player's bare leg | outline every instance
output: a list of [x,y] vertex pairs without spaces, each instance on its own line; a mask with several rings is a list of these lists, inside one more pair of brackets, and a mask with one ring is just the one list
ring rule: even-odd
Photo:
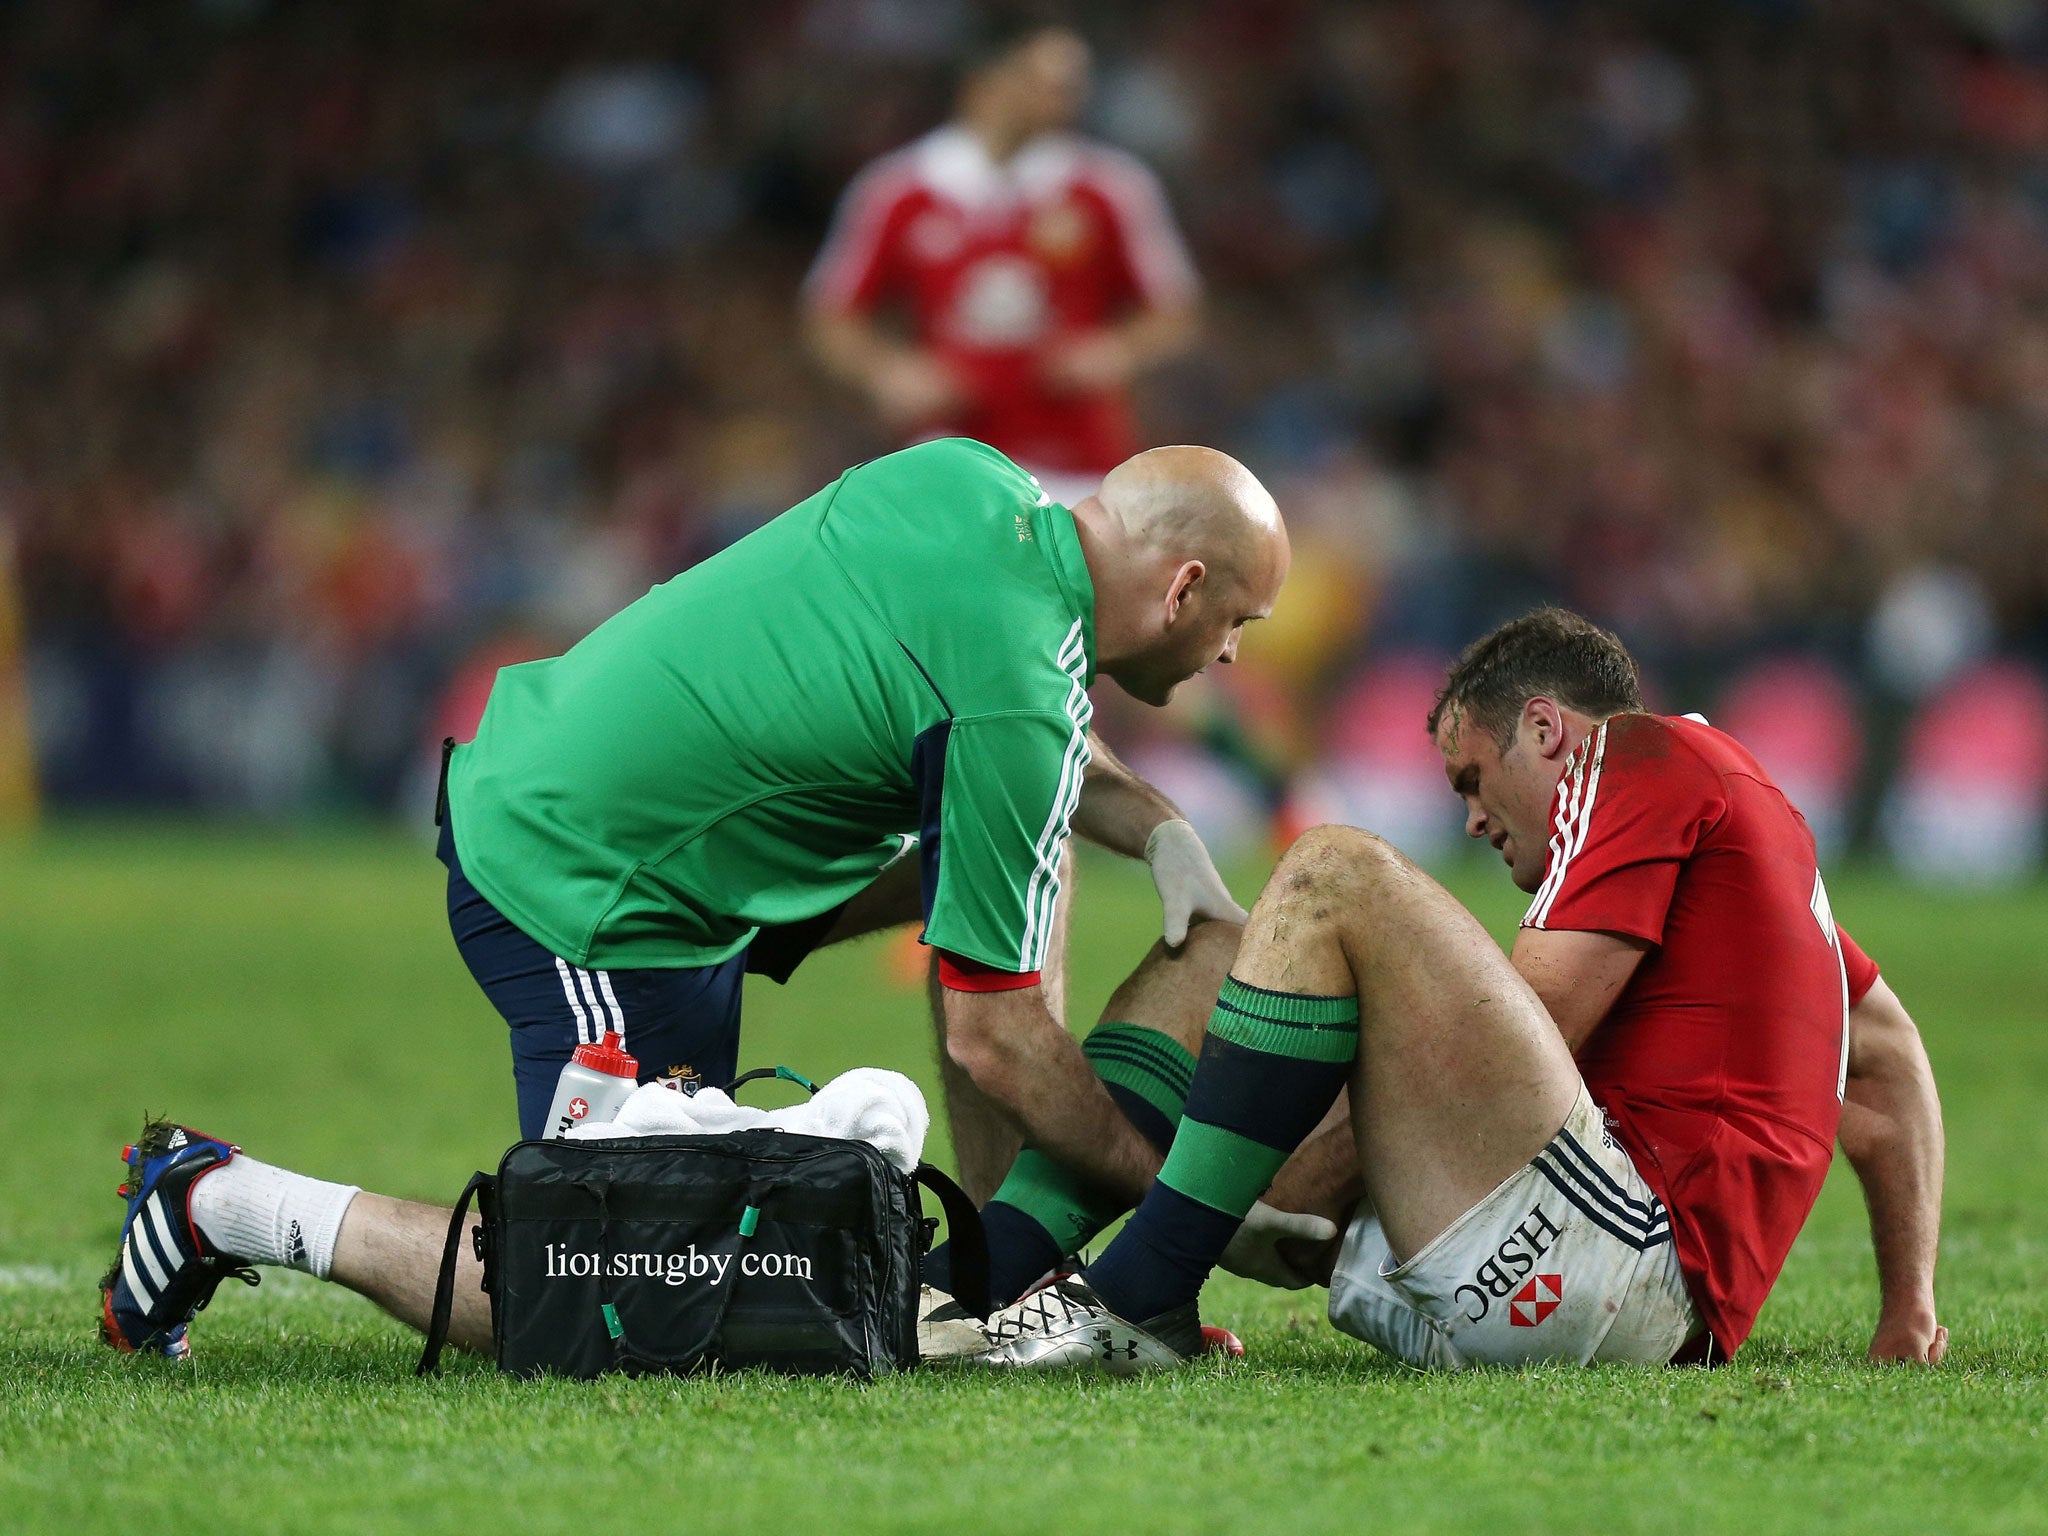
[[[337,1237],[329,1279],[367,1298],[401,1322],[423,1333],[429,1324],[451,1209],[363,1192],[350,1203]],[[475,1255],[475,1234],[479,1223],[472,1217],[468,1234],[459,1244],[448,1342],[458,1347],[487,1354],[492,1349],[490,1301],[482,1289],[482,1267]]]
[[1229,974],[1246,930],[1234,923],[1203,918],[1191,925],[1186,941],[1176,950],[1157,940],[1135,971],[1116,989],[1102,1011],[1098,1023],[1124,1022],[1155,1030],[1172,1038],[1192,1055],[1198,1055],[1221,982]]
[[[152,1121],[125,1155],[132,1204],[115,1270],[103,1284],[103,1335],[109,1345],[181,1356],[187,1351],[186,1325],[224,1277],[255,1279],[247,1266],[290,1268],[352,1288],[415,1329],[428,1326],[451,1210],[385,1197],[267,1164],[218,1139],[168,1121]],[[490,1313],[472,1236],[460,1246],[450,1339],[463,1348],[490,1349]],[[145,1257],[138,1262],[134,1226],[142,1220],[151,1228]]]
[[1359,998],[1359,1045],[1350,1083],[1352,1123],[1363,1181],[1395,1254],[1405,1257],[1423,1247],[1539,1151],[1566,1121],[1580,1088],[1578,1071],[1544,1007],[1476,919],[1447,891],[1383,840],[1353,828],[1321,827],[1305,835],[1281,862],[1254,912],[1232,973],[1246,984],[1284,993],[1355,995]]

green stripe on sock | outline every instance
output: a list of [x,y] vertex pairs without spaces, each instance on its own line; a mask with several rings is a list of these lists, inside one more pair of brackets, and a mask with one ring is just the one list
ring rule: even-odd
[[[1170,1036],[1143,1026],[1120,1022],[1101,1025],[1084,1040],[1083,1049],[1099,1079],[1133,1093],[1158,1111],[1169,1128],[1180,1121],[1195,1068],[1194,1056]],[[1123,1202],[1096,1189],[1037,1150],[1026,1147],[1019,1154],[994,1198],[1023,1211],[1047,1231],[1065,1252],[1073,1252],[1126,1210]]]
[[1158,1180],[1186,1197],[1240,1219],[1269,1186],[1288,1154],[1228,1130],[1191,1119],[1183,1119]]
[[1131,1024],[1112,1023],[1099,1026],[1083,1041],[1083,1051],[1092,1058],[1098,1051],[1112,1048],[1152,1064],[1166,1080],[1183,1089],[1191,1081],[1195,1065],[1195,1057],[1175,1039],[1161,1031]]
[[1108,1083],[1128,1089],[1156,1108],[1170,1124],[1180,1118],[1195,1066],[1194,1058],[1177,1041],[1158,1031],[1127,1024],[1107,1024],[1090,1033],[1082,1047],[1099,1077]]
[[1178,1041],[1163,1031],[1130,1023],[1112,1022],[1099,1025],[1083,1042],[1084,1052],[1092,1052],[1100,1046],[1113,1045],[1125,1047],[1156,1062],[1165,1076],[1183,1083],[1192,1079],[1196,1058]]
[[[1339,999],[1303,996],[1298,1001],[1330,1011],[1330,1004],[1341,1004],[1349,1007],[1349,1017],[1341,1020],[1281,1020],[1247,1011],[1231,1000],[1234,983],[1227,981],[1209,1022],[1209,1034],[1247,1049],[1312,1062],[1347,1063],[1356,1055],[1359,1026],[1356,997]],[[1263,994],[1268,1000],[1278,995]]]
[[994,1198],[1028,1214],[1053,1237],[1063,1253],[1073,1252],[1125,1211],[1124,1203],[1112,1196],[1104,1196],[1034,1148],[1022,1148]]
[[1308,1025],[1349,1024],[1355,1029],[1359,1017],[1358,998],[1354,995],[1332,996],[1273,991],[1249,985],[1229,975],[1222,984],[1218,1001],[1246,1016],[1271,1022]]

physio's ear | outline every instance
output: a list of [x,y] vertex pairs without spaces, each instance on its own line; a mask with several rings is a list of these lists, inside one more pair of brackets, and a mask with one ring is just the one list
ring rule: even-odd
[[1565,751],[1567,738],[1563,711],[1556,701],[1541,695],[1528,700],[1523,707],[1520,733],[1537,755],[1545,760],[1554,759]]
[[1206,574],[1205,564],[1197,559],[1182,564],[1173,575],[1166,597],[1166,620],[1169,625],[1180,615],[1182,609]]

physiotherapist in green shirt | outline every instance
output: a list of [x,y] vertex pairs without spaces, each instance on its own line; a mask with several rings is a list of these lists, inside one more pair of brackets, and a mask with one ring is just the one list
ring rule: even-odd
[[1200,918],[1244,920],[1194,833],[1167,799],[1128,771],[1091,736],[1088,690],[1099,673],[1153,706],[1209,663],[1233,659],[1244,624],[1269,614],[1289,566],[1288,541],[1274,501],[1244,467],[1213,449],[1171,446],[1134,456],[1071,510],[1050,501],[1030,475],[983,443],[947,438],[862,464],[735,545],[647,593],[561,656],[502,670],[475,738],[449,759],[441,840],[453,932],[472,973],[510,1024],[522,1135],[540,1136],[559,1070],[577,1044],[618,1029],[644,1076],[723,1086],[736,1070],[741,980],[749,969],[783,980],[809,949],[923,915],[923,940],[937,951],[947,1064],[1041,1153],[1095,1184],[1136,1199],[1160,1163],[1048,1004],[1047,976],[1056,969],[1063,851],[1069,832],[1150,864],[1173,944]]

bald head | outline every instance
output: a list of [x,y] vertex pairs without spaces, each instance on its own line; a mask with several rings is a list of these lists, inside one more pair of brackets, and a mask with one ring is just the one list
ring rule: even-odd
[[1129,538],[1163,552],[1210,561],[1213,566],[1253,573],[1286,548],[1284,528],[1275,501],[1251,472],[1227,454],[1201,446],[1179,445],[1149,449],[1126,460],[1105,477],[1097,499]]
[[1073,508],[1096,589],[1098,665],[1138,699],[1162,704],[1179,682],[1215,661],[1233,660],[1242,624],[1269,614],[1286,575],[1290,549],[1275,500],[1248,469],[1226,454],[1205,447],[1181,445],[1152,449],[1130,458],[1109,473],[1098,492]]

